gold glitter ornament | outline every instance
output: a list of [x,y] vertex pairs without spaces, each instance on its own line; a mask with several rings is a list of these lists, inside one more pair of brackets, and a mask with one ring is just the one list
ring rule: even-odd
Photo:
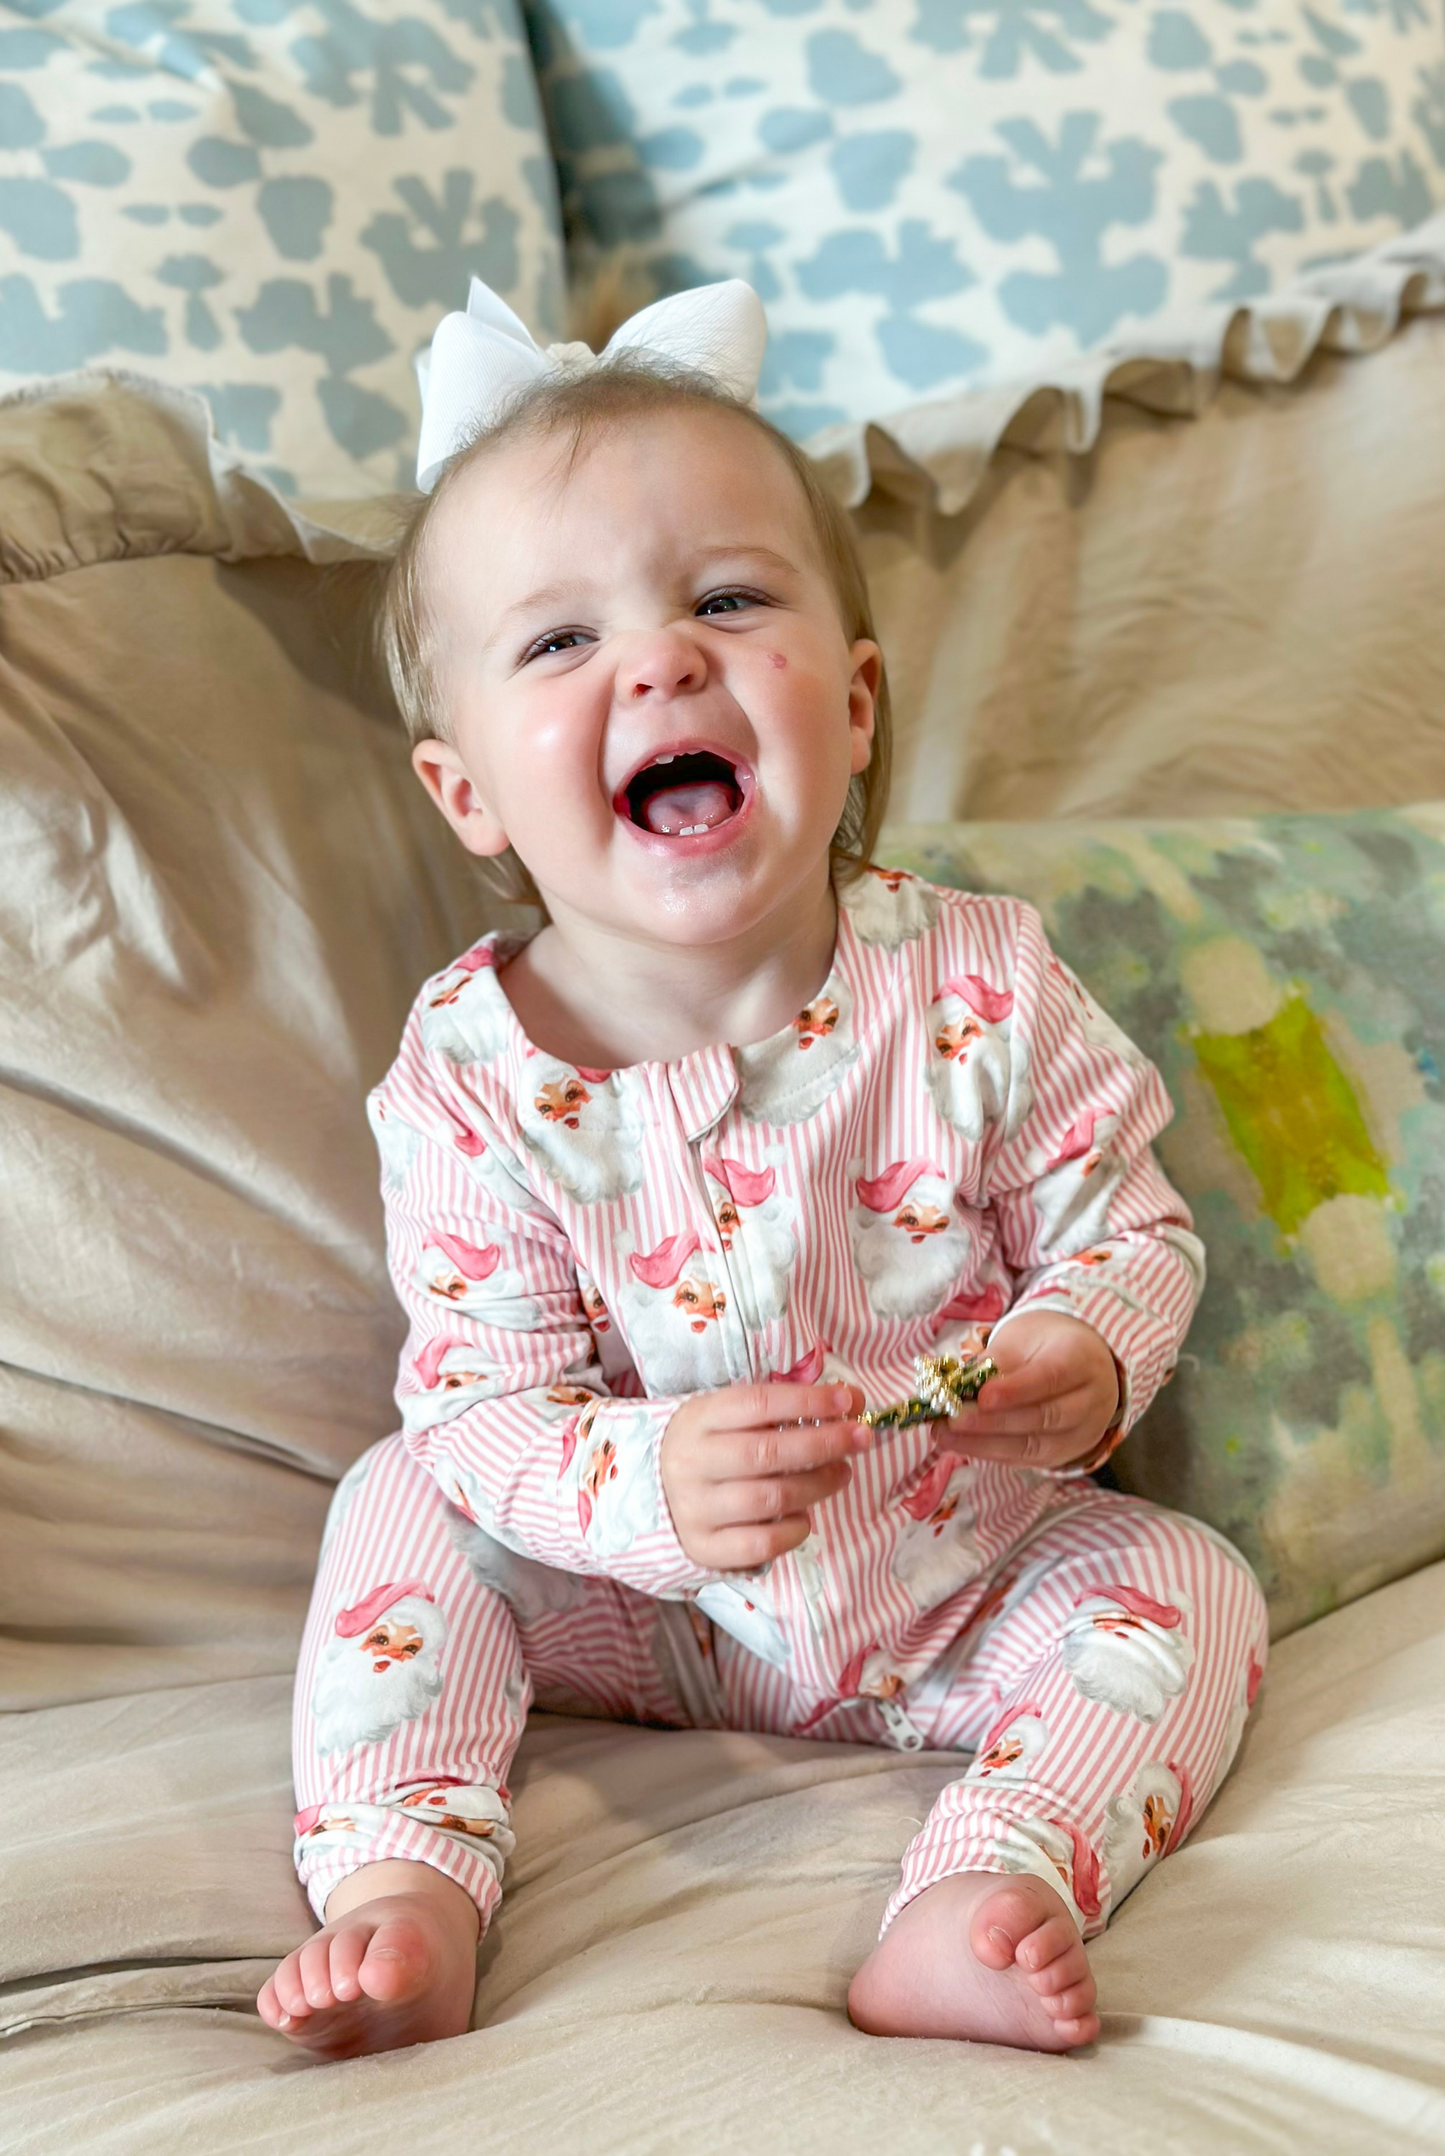
[[857,1420],[874,1429],[905,1428],[932,1421],[951,1418],[976,1397],[986,1383],[999,1374],[998,1367],[989,1356],[970,1357],[965,1363],[953,1357],[920,1355],[915,1358],[916,1393],[905,1400],[879,1409],[866,1409]]

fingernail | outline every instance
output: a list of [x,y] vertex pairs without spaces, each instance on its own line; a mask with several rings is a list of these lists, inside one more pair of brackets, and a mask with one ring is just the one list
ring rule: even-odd
[[834,1408],[841,1413],[845,1413],[851,1409],[853,1396],[851,1387],[839,1386],[834,1389],[832,1397]]

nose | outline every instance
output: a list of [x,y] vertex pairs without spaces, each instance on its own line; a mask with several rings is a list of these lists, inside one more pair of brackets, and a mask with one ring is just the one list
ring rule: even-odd
[[615,679],[618,702],[633,706],[653,697],[662,701],[701,690],[707,678],[706,660],[698,643],[681,628],[671,627],[637,634],[627,639],[620,656]]

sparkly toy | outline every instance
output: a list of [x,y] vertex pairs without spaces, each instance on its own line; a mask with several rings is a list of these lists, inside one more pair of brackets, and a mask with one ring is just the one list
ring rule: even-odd
[[904,1401],[881,1408],[865,1410],[858,1420],[875,1429],[904,1428],[935,1420],[951,1418],[976,1397],[986,1383],[999,1374],[998,1367],[989,1356],[973,1357],[964,1363],[951,1356],[918,1355],[915,1359],[916,1393]]

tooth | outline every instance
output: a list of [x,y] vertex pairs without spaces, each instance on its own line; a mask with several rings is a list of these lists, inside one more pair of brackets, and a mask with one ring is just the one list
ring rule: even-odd
[[660,765],[663,764],[669,764],[675,760],[675,753],[656,757],[655,762]]

